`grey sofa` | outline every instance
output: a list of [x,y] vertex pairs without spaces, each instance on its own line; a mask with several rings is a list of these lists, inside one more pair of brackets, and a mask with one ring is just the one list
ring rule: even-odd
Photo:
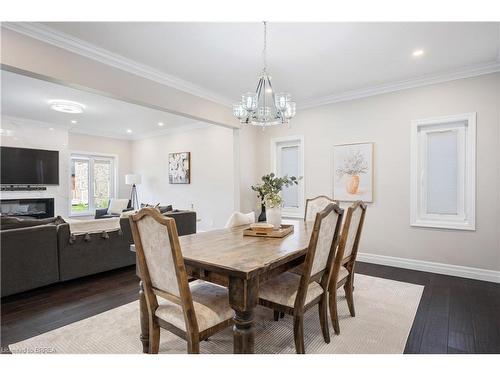
[[[69,280],[135,264],[135,253],[130,251],[130,246],[133,242],[128,218],[120,218],[120,230],[75,235],[71,235],[69,223],[40,225],[15,229],[0,230],[1,240],[1,297],[18,293],[61,281]],[[179,236],[196,233],[196,213],[191,211],[172,211],[163,215],[175,218]]]
[[57,250],[57,229],[56,225],[51,224],[29,227],[4,230],[0,230],[1,252],[1,297],[33,289],[59,281],[58,248]]

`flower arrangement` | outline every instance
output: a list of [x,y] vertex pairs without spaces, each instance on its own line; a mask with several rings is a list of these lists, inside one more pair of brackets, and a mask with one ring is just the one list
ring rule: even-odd
[[274,173],[272,173],[262,176],[262,183],[250,187],[257,192],[258,196],[265,205],[271,208],[276,207],[281,207],[283,200],[281,194],[283,188],[298,184],[298,181],[302,179],[302,177],[298,177],[292,176],[276,177]]
[[337,168],[336,173],[339,179],[340,180],[344,175],[353,176],[358,176],[356,175],[367,173],[368,170],[368,166],[365,159],[363,155],[360,151],[356,151],[358,152],[353,153],[347,157],[344,161],[344,163],[341,167]]

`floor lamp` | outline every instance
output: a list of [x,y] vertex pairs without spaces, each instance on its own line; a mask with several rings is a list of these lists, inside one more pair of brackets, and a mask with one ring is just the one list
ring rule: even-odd
[[131,195],[130,199],[132,208],[137,209],[139,208],[139,204],[136,185],[140,184],[142,180],[141,175],[137,174],[127,174],[125,177],[125,183],[128,185],[132,185]]

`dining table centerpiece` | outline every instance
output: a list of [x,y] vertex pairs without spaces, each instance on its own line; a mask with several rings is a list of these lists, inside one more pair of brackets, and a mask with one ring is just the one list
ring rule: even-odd
[[262,176],[262,183],[251,186],[252,190],[256,191],[261,202],[261,213],[259,216],[258,221],[265,221],[270,224],[271,224],[277,229],[281,227],[282,209],[283,203],[282,192],[283,188],[292,186],[293,185],[298,185],[298,183],[302,177],[289,176],[285,175],[284,177],[278,177],[273,173]]

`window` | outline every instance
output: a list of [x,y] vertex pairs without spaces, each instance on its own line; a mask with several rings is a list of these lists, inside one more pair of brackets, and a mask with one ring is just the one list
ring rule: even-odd
[[[303,170],[303,141],[302,137],[285,137],[287,138],[271,139],[272,170],[277,176],[282,177],[286,175],[299,177],[304,175]],[[284,188],[282,192],[283,202],[283,216],[294,217],[303,217],[304,193],[304,180],[302,179],[299,184]]]
[[412,127],[411,196],[411,225],[417,226],[469,230],[475,230],[475,167],[476,113],[469,113],[414,121]]
[[85,215],[94,214],[95,210],[99,208],[106,208],[110,199],[114,197],[115,158],[107,156],[87,155],[73,154],[71,158],[71,207],[70,211],[71,215]]

